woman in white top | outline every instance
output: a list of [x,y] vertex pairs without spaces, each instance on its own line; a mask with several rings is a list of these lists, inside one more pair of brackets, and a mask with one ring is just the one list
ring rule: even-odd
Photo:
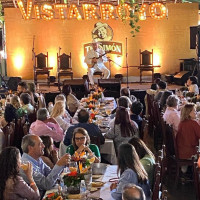
[[180,112],[178,110],[179,102],[179,98],[175,95],[170,95],[167,99],[166,103],[167,107],[163,116],[164,121],[168,124],[173,126],[173,129],[177,131],[178,129],[178,128],[180,121]]
[[76,112],[78,108],[80,105],[80,103],[78,99],[72,94],[72,90],[70,85],[63,85],[62,93],[65,95],[66,99],[66,101],[68,109],[69,110],[71,115],[73,116]]
[[69,120],[66,114],[65,113],[65,103],[62,101],[57,101],[54,106],[51,114],[51,117],[54,118],[63,130],[64,131],[66,131],[69,127],[70,125]]
[[187,81],[186,85],[188,88],[189,92],[192,92],[196,94],[199,94],[199,89],[197,84],[198,82],[198,80],[196,76],[190,76],[188,80]]

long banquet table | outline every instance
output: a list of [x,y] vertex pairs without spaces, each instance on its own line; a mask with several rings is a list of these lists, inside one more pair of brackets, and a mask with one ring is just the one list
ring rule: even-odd
[[111,179],[118,178],[117,173],[117,165],[108,165],[108,166],[105,173],[101,178],[99,178],[101,179],[96,181],[101,181],[105,183],[103,187],[101,187],[101,189],[93,193],[91,193],[87,196],[92,197],[99,197],[103,199],[104,200],[113,200],[113,198],[111,196],[110,188],[111,182],[108,181]]
[[[113,198],[111,196],[110,187],[111,183],[110,180],[113,179],[118,178],[117,173],[117,165],[108,165],[106,170],[105,174],[100,177],[101,178],[94,180],[97,181],[101,181],[105,183],[100,189],[95,192],[91,192],[86,196],[89,197],[102,198],[104,200],[113,200]],[[58,191],[58,189],[53,188],[53,189],[46,191],[46,193],[43,199],[47,196],[47,194]]]

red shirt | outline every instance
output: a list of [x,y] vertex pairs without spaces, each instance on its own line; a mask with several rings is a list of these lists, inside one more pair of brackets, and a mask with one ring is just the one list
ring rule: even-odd
[[200,133],[200,125],[194,120],[185,120],[181,122],[180,123],[178,128],[177,137],[176,135],[177,146],[180,160],[181,159],[190,159],[192,155],[195,155],[197,151],[195,147],[199,145]]

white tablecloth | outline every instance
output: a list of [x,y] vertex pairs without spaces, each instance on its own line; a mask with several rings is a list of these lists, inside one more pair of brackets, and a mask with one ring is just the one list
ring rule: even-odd
[[[101,189],[95,192],[91,193],[88,194],[88,197],[99,197],[103,199],[104,200],[113,200],[112,196],[111,198],[111,193],[110,188],[111,182],[109,182],[109,180],[114,178],[118,178],[117,173],[117,165],[108,165],[108,166],[104,175],[99,179],[96,181],[101,181],[105,183],[103,187],[101,187]],[[46,195],[53,192],[57,192],[59,190],[55,188],[52,189],[47,191],[46,192],[46,193],[44,197],[48,196]]]
[[111,193],[110,188],[111,182],[109,182],[110,179],[117,178],[117,165],[109,165],[107,168],[105,173],[101,181],[106,183],[104,185],[99,191],[92,193],[91,193],[87,196],[95,197],[99,197],[103,199],[104,200],[113,200],[112,196],[111,198]]
[[100,152],[103,158],[111,164],[115,165],[116,164],[117,164],[116,152],[115,151],[113,140],[109,139],[105,139],[105,142],[102,146],[101,144],[100,151]]

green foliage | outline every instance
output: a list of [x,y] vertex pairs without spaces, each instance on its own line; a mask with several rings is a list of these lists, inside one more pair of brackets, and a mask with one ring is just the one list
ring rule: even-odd
[[0,16],[2,16],[2,5],[0,0]]
[[73,173],[69,174],[68,174],[63,177],[64,183],[66,185],[68,186],[66,187],[73,186],[78,186],[76,185],[80,184],[81,180],[84,180],[84,174],[78,174],[80,173],[71,174]]
[[[129,18],[130,16],[129,25],[131,27],[131,31],[132,37],[135,37],[136,36],[135,33],[139,32],[141,27],[136,25],[138,23],[139,19],[139,5],[137,1],[138,0],[129,0],[129,3],[131,8]],[[122,15],[121,14],[121,19],[125,24],[126,22],[126,11],[124,6],[125,2],[125,0],[120,0],[120,4],[122,7],[121,11]]]
[[0,23],[4,21],[4,17],[2,13],[2,5],[0,0]]

